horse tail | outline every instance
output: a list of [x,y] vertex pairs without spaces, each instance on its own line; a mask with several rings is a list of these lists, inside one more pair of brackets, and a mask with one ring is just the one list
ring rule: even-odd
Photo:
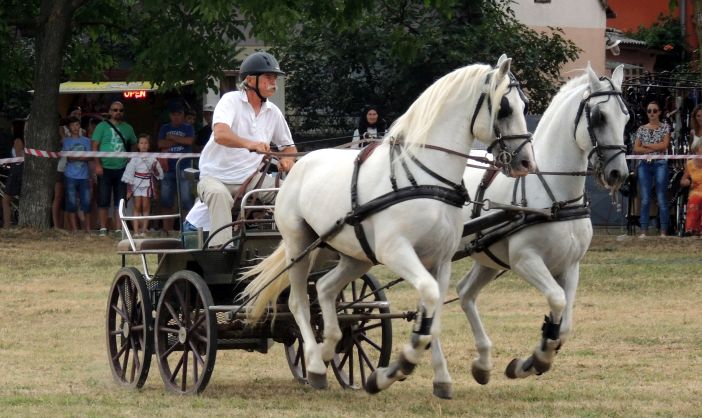
[[270,302],[273,306],[273,314],[275,317],[276,307],[276,301],[279,295],[290,285],[289,276],[286,269],[287,266],[285,246],[282,241],[275,251],[255,266],[245,272],[239,279],[243,281],[248,279],[254,277],[242,292],[240,298],[247,300],[244,306],[247,318],[245,322],[252,323],[257,322],[263,315],[267,308]]
[[[284,243],[282,241],[277,249],[270,255],[255,266],[248,270],[240,277],[239,281],[244,281],[255,276],[255,278],[249,282],[239,297],[248,300],[244,305],[244,309],[247,315],[246,323],[255,323],[262,317],[269,303],[272,304],[274,318],[277,312],[277,306],[276,302],[281,293],[290,285],[290,279],[287,271],[288,267]],[[310,261],[307,274],[307,277],[319,254],[319,249],[315,249],[310,254]]]

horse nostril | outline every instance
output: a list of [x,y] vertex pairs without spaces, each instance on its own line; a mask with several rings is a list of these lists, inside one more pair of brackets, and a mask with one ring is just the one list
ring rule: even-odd
[[520,161],[521,165],[523,169],[532,174],[535,170],[535,166],[536,167],[534,162],[530,160],[525,159]]
[[621,174],[619,170],[612,170],[609,174],[609,178],[610,182],[616,181],[620,179],[621,178]]

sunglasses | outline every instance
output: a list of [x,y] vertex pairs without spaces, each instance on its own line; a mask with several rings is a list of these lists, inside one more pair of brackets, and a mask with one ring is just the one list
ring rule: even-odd
[[660,111],[657,109],[647,109],[647,113],[652,114],[658,113]]
[[124,111],[124,109],[110,109],[110,111],[114,112],[123,113]]

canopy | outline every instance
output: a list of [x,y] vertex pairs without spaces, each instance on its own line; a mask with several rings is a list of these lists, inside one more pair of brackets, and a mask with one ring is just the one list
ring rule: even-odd
[[[130,82],[124,81],[107,81],[94,83],[87,81],[68,81],[60,84],[60,94],[100,93],[116,93],[128,91],[155,91],[158,87],[149,82],[141,81],[134,81]],[[186,81],[181,84],[186,85],[193,84],[193,81]]]

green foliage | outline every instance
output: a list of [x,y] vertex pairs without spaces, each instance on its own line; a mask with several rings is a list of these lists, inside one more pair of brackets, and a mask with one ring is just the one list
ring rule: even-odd
[[657,59],[656,70],[671,70],[686,61],[686,52],[689,48],[680,30],[680,20],[669,15],[660,14],[656,22],[649,27],[639,26],[637,30],[632,32],[628,32],[626,36],[646,42],[648,47],[666,55]]
[[367,103],[379,104],[391,120],[404,112],[424,88],[453,69],[476,62],[495,64],[497,57],[504,52],[513,58],[513,69],[520,80],[524,81],[532,97],[535,111],[542,110],[553,93],[561,64],[577,57],[578,47],[563,38],[557,29],[550,34],[537,33],[517,22],[507,0],[466,0],[450,2],[410,2],[402,0],[388,0],[362,12],[359,21],[342,27],[320,20],[306,19],[293,34],[279,41],[275,52],[280,55],[282,65],[289,76],[286,80],[287,102],[301,118],[293,118],[301,130],[332,125],[339,129],[350,129],[348,118],[329,115],[356,116]]

